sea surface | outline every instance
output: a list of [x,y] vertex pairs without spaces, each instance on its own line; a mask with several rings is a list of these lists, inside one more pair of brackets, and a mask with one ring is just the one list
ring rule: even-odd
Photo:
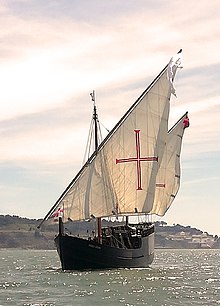
[[90,306],[109,305],[118,306],[155,305],[165,306],[180,305],[203,305],[212,306],[220,305],[220,250],[155,250],[155,261],[150,268],[142,269],[119,269],[79,272],[62,272],[60,268],[60,263],[56,251],[14,250],[0,250],[0,305],[4,306],[6,305],[59,306],[63,305],[70,306],[72,305],[81,306],[85,305]]

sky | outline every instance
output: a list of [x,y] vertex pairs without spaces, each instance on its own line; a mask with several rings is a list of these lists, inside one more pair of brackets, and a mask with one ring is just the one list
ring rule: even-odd
[[109,1],[97,0],[58,0],[11,0],[0,2],[0,201],[0,214],[8,214],[31,218],[43,218],[78,171],[82,164],[91,120],[92,105],[89,93],[95,89],[99,119],[104,126],[111,129],[125,112],[180,48],[183,48],[184,68],[179,71],[175,83],[178,97],[171,100],[170,127],[188,110],[190,121],[190,128],[185,131],[181,160],[182,170],[181,188],[172,206],[164,217],[157,219],[172,224],[189,225],[220,237],[220,194],[220,91],[219,87],[220,67],[220,21],[219,17],[220,0],[185,1],[181,0],[113,0]]

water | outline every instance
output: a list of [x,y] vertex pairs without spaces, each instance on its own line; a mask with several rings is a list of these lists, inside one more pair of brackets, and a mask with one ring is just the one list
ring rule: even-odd
[[56,251],[10,250],[0,250],[1,269],[0,274],[0,306],[8,305],[51,306],[69,306],[74,305],[79,306],[88,305],[86,306],[113,305],[125,306],[148,305],[168,306],[181,305],[220,305],[220,250],[156,250],[155,260],[151,268],[143,269],[116,269],[104,271],[96,271],[76,272],[66,273],[61,271],[60,264]]

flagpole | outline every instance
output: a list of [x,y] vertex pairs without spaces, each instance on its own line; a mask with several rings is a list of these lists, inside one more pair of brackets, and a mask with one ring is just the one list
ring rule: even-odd
[[94,89],[92,93],[90,93],[90,94],[92,98],[93,104],[93,113],[94,129],[94,134],[95,132],[94,139],[95,151],[97,151],[99,143],[98,145],[98,125],[97,123],[98,119],[95,100],[95,93]]

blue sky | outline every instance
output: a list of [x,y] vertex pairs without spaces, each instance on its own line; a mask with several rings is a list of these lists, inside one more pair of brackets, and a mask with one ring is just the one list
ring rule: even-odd
[[113,127],[127,109],[145,88],[167,63],[172,55],[183,47],[184,67],[178,74],[176,79],[177,99],[173,97],[171,103],[170,126],[188,110],[191,124],[185,133],[182,154],[182,181],[179,193],[167,215],[162,219],[170,224],[176,223],[194,226],[210,233],[220,235],[219,217],[220,213],[220,198],[219,194],[220,178],[220,94],[219,86],[220,66],[220,24],[219,20],[220,2],[215,0],[187,1],[137,0],[123,1],[83,0],[79,1],[21,0],[19,1],[0,1],[0,36],[1,40],[0,57],[0,193],[1,202],[0,214],[11,214],[33,218],[40,218],[44,216],[77,172],[83,160],[91,116],[91,103],[89,94],[94,88],[96,92],[100,121],[109,129]]

